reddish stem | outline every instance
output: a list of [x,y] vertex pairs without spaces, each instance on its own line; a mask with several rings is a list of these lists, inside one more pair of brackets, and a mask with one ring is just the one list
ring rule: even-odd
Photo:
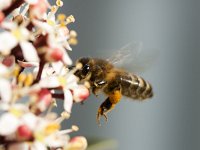
[[29,141],[30,142],[34,140],[34,138],[32,138],[28,140],[19,140],[21,141],[15,140],[7,140],[4,136],[0,136],[0,145],[4,145],[5,147],[9,145],[10,144],[18,143],[27,142]]
[[52,97],[55,98],[61,99],[64,100],[64,94],[62,93],[63,94],[52,93]]
[[42,73],[45,63],[44,61],[40,61],[39,68],[39,70],[36,78],[33,84],[38,83],[40,81]]

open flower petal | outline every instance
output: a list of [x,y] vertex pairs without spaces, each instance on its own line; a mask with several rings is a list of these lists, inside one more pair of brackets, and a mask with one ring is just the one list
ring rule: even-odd
[[63,72],[64,68],[64,66],[62,62],[60,61],[56,62],[54,62],[53,61],[52,66],[56,74],[61,74]]
[[[47,22],[51,23],[54,25],[56,24],[56,20],[55,13],[53,12],[49,12],[46,19],[47,19]],[[50,21],[51,22],[49,22],[49,21]]]
[[72,106],[73,102],[73,98],[71,92],[72,91],[66,90],[64,92],[64,108],[67,112],[71,113]]
[[30,150],[49,150],[47,148],[43,143],[39,142],[35,141],[37,142],[34,142],[31,146]]
[[72,51],[72,49],[67,41],[66,40],[63,44],[64,47],[68,50]]
[[55,88],[60,86],[60,84],[57,77],[55,76],[50,76],[52,77],[47,77],[42,79],[41,81],[40,79],[39,85],[43,88]]
[[10,71],[9,70],[5,65],[1,64],[0,65],[0,75],[1,77],[4,76],[8,75]]
[[53,30],[52,26],[51,26],[45,22],[40,21],[36,20],[33,20],[33,23],[38,27],[44,31],[46,31],[48,33],[53,33],[54,30]]
[[70,89],[77,88],[78,87],[77,80],[78,80],[76,76],[72,74],[71,73],[68,77],[67,75],[67,83],[65,87],[65,88]]
[[11,85],[9,81],[4,79],[0,79],[0,92],[1,100],[7,103],[11,100],[12,92]]
[[14,48],[17,44],[18,43],[15,37],[9,32],[6,32],[6,31],[0,34],[0,52],[4,53],[5,54],[9,54],[12,48]]
[[26,124],[32,131],[35,127],[37,122],[37,119],[35,115],[31,113],[26,113],[28,114],[23,115],[21,119],[23,123],[24,124]]
[[19,124],[19,121],[16,116],[15,116],[10,113],[6,113],[2,115],[0,119],[0,135],[6,136],[4,135],[9,135],[15,132]]
[[55,134],[51,135],[45,139],[45,143],[50,147],[63,147],[69,140],[69,136],[67,135],[58,135]]
[[39,58],[37,54],[36,50],[33,45],[29,42],[25,41],[21,42],[20,41],[20,46],[21,46],[24,58],[28,61],[35,62],[39,62]]
[[66,51],[64,51],[63,58],[64,59],[62,59],[64,63],[68,65],[72,65],[72,61],[70,57],[68,55]]

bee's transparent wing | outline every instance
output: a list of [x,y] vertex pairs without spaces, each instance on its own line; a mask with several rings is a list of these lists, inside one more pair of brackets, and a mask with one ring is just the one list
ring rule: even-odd
[[128,64],[129,63],[133,60],[133,56],[136,59],[139,54],[143,46],[142,42],[133,41],[135,42],[130,42],[132,43],[127,44],[118,50],[114,51],[113,49],[112,53],[113,53],[110,58],[107,59],[109,62],[115,65],[120,66],[124,64],[124,63]]
[[113,53],[110,58],[107,59],[108,61],[117,67],[122,68],[135,73],[139,73],[143,72],[151,66],[158,56],[159,55],[158,50],[154,49],[146,49],[143,47],[143,43],[138,41],[134,41],[124,46],[119,50],[115,51],[114,50],[110,53]]

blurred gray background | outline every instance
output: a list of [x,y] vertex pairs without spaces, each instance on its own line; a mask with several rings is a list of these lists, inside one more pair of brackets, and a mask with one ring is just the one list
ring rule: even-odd
[[121,47],[131,41],[136,40],[142,41],[145,47],[160,49],[160,54],[158,59],[150,69],[143,74],[144,78],[152,83],[155,94],[154,98],[148,101],[142,102],[122,100],[111,113],[108,114],[109,119],[108,123],[104,123],[103,119],[101,128],[96,123],[96,110],[103,101],[103,97],[98,99],[93,96],[83,105],[76,104],[73,108],[73,112],[70,121],[66,122],[65,126],[69,126],[74,123],[80,127],[79,135],[83,135],[89,138],[110,138],[118,141],[118,146],[112,149],[143,150],[200,150],[200,100],[198,94],[200,91],[199,84],[200,70],[199,63],[200,52],[199,54],[200,44],[200,1],[196,0],[115,0],[64,0],[64,6],[61,11],[68,15],[73,14],[77,21],[69,28],[75,29],[78,33],[79,44],[73,48],[73,52],[69,54],[75,60],[81,56],[94,56],[96,52],[102,50],[105,54],[107,49],[116,49]]

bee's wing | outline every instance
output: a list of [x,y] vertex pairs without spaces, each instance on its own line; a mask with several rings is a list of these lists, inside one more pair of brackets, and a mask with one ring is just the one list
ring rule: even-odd
[[112,51],[113,55],[112,54],[110,58],[106,59],[115,66],[121,68],[125,69],[134,73],[139,73],[143,72],[151,66],[155,61],[159,54],[158,50],[154,49],[146,49],[143,47],[143,43],[138,41],[134,41],[122,47],[120,50],[116,51]]
[[[132,42],[128,44],[127,44],[118,50],[116,51],[112,51],[113,55],[112,53],[111,57],[107,58],[108,61],[113,64],[119,66],[125,64],[123,63],[128,63],[132,61],[135,57],[136,59],[141,50],[143,46],[142,42],[139,42],[135,41],[133,42]],[[131,57],[133,58],[130,58]]]

